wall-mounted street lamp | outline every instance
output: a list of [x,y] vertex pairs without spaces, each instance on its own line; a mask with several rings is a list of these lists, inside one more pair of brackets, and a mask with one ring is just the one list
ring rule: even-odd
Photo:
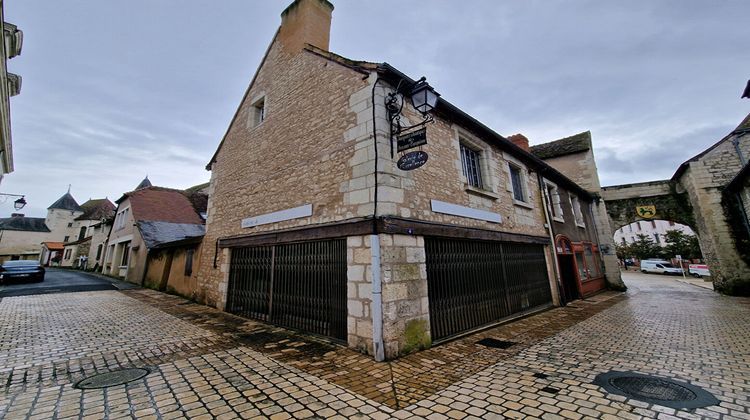
[[[0,193],[0,196],[11,197],[21,197],[14,201],[14,206],[15,210],[21,210],[27,203],[24,195],[10,194],[4,193]],[[6,198],[3,202],[4,202],[8,199]]]
[[422,114],[423,120],[416,124],[408,126],[402,126],[401,119],[404,102],[404,96],[400,91],[401,81],[394,92],[387,95],[385,101],[386,108],[390,124],[391,150],[391,159],[394,154],[393,141],[393,137],[398,136],[408,131],[422,127],[429,123],[434,122],[431,112],[435,109],[438,99],[440,95],[426,82],[426,78],[422,77],[413,86],[409,94],[413,107]]

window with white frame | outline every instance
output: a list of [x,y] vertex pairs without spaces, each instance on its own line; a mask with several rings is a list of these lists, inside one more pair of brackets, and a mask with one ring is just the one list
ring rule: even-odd
[[473,187],[481,189],[484,188],[482,177],[481,162],[481,151],[478,151],[470,147],[463,143],[460,143],[460,149],[462,166],[464,175],[468,184]]
[[261,124],[265,120],[266,116],[266,102],[264,96],[253,103],[252,108],[252,126],[255,127]]
[[509,169],[510,179],[512,187],[513,198],[516,200],[524,203],[528,201],[527,194],[527,190],[522,168],[521,167],[509,162]]
[[577,196],[571,194],[570,197],[571,205],[573,212],[575,220],[576,225],[583,227],[585,226],[582,212],[580,202]]
[[118,213],[117,216],[115,224],[115,230],[120,230],[124,228],[126,224],[126,220],[129,214],[129,208],[126,208]]
[[559,221],[564,221],[560,195],[557,185],[547,182],[546,181],[545,186],[550,214],[553,219]]

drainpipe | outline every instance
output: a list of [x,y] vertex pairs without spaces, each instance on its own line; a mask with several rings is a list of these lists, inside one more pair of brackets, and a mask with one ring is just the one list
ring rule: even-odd
[[747,163],[741,150],[739,144],[739,135],[732,140],[732,143],[739,158],[740,159],[741,167],[744,167]]
[[376,116],[375,89],[381,80],[379,76],[373,84],[371,97],[372,107],[372,123],[373,129],[372,134],[375,157],[374,174],[374,198],[373,221],[373,232],[370,236],[372,289],[371,304],[372,330],[373,348],[375,360],[380,362],[385,360],[384,352],[382,302],[381,253],[379,236],[377,230],[378,174],[378,148],[377,139]]
[[567,302],[564,300],[561,284],[561,277],[558,260],[557,259],[556,247],[554,238],[554,234],[552,230],[552,220],[549,213],[548,203],[546,195],[546,190],[543,178],[541,174],[537,172],[538,183],[541,195],[546,224],[551,246],[551,257],[554,270],[555,281],[557,285],[560,306],[566,306]]
[[376,234],[370,235],[371,247],[372,297],[371,313],[373,324],[373,345],[376,361],[380,362],[385,360],[384,352],[383,333],[382,298],[382,288],[380,258],[381,254],[379,236]]

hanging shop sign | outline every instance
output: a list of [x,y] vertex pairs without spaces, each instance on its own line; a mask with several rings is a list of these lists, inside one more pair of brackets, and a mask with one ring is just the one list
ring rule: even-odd
[[400,152],[416,147],[427,144],[426,128],[421,128],[421,129],[397,136],[397,151]]
[[428,158],[428,153],[421,151],[415,151],[404,154],[397,162],[397,167],[402,170],[407,171],[413,170],[418,168],[422,166],[427,162]]

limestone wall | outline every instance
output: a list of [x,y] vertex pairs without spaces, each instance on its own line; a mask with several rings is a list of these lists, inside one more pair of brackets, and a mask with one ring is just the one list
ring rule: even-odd
[[[241,105],[212,166],[208,215],[205,243],[214,244],[216,238],[255,233],[283,228],[331,222],[369,214],[363,205],[372,197],[347,193],[365,183],[364,167],[352,168],[350,162],[356,152],[357,138],[371,138],[361,102],[369,100],[368,83],[362,74],[308,52],[289,56],[275,43]],[[213,268],[214,248],[205,246],[201,256],[200,287],[204,289],[209,305],[223,305],[219,289],[224,274]],[[243,219],[297,207],[312,204],[312,216],[247,228],[240,227]],[[258,125],[253,125],[254,104],[263,98],[266,109],[266,119]]]
[[[688,168],[680,179],[680,184],[686,191],[695,210],[697,233],[700,239],[701,250],[711,272],[711,278],[717,290],[731,293],[735,284],[750,283],[750,268],[739,256],[722,204],[722,188],[741,170],[741,162],[730,137],[690,164]],[[750,156],[750,134],[738,137],[740,148],[745,156]]]

